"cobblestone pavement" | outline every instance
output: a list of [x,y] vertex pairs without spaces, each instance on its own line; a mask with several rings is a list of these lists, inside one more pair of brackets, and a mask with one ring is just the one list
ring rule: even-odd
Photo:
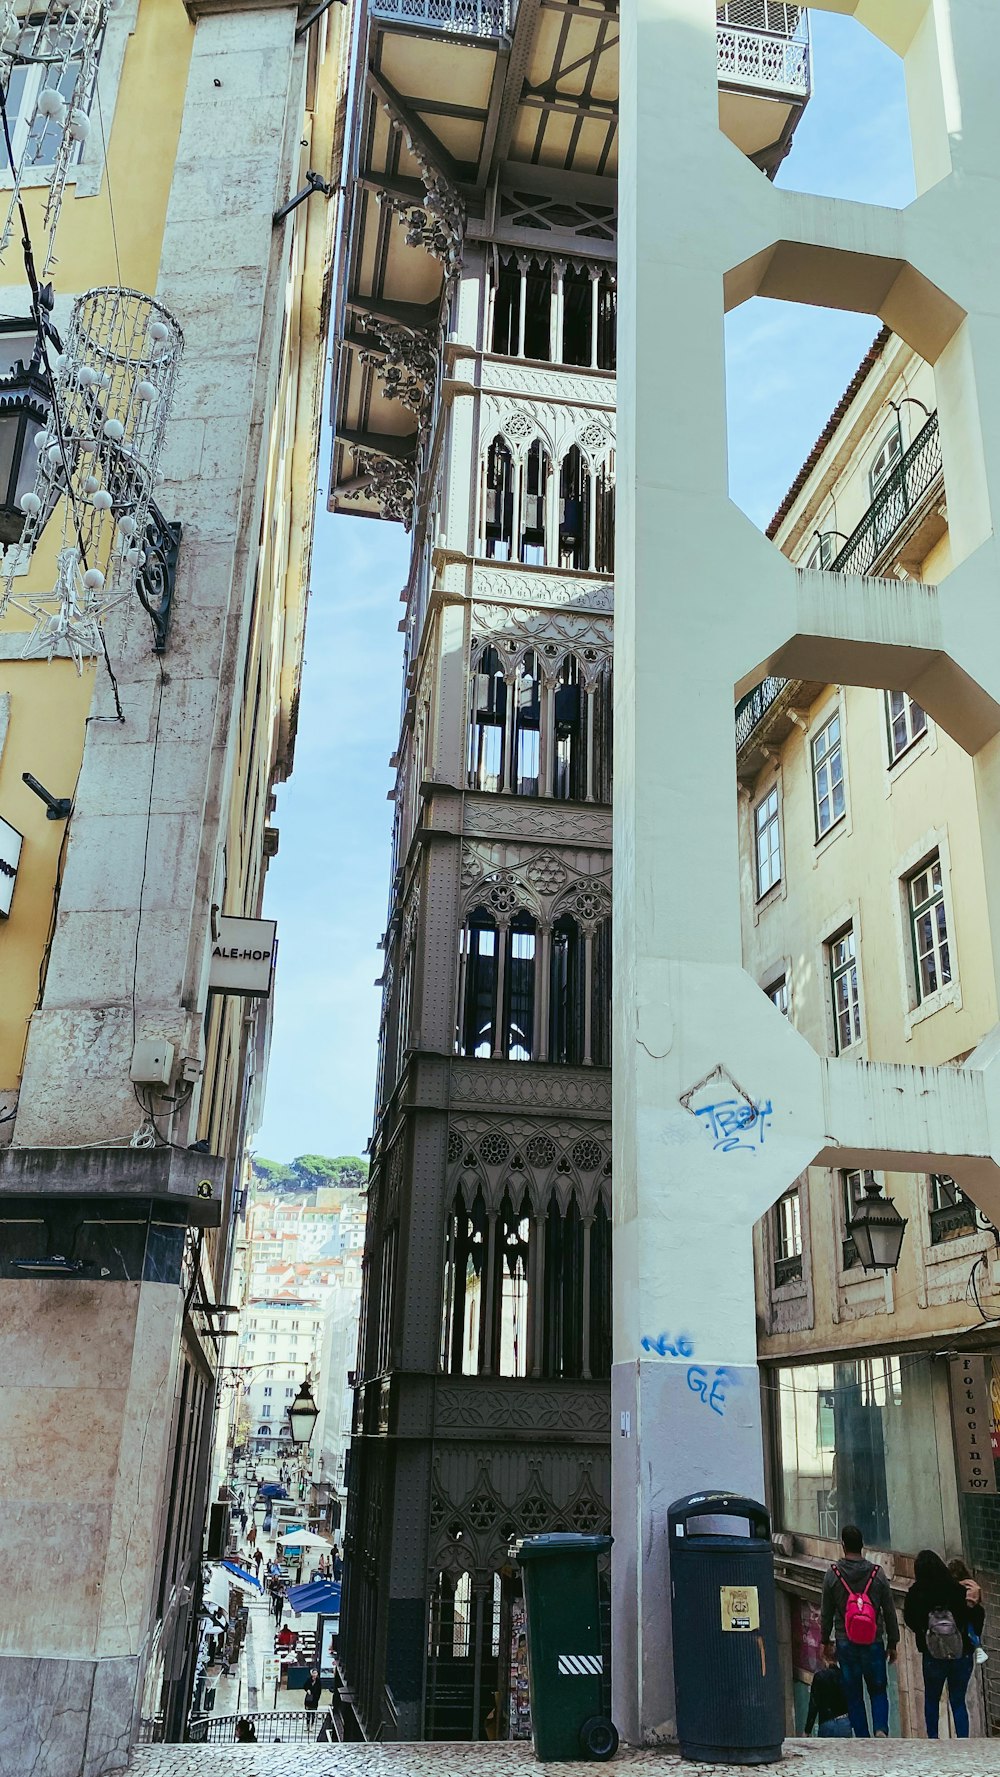
[[[162,1746],[135,1749],[132,1777],[338,1777],[539,1777],[542,1771],[583,1774],[583,1764],[539,1766],[526,1745],[436,1744],[224,1747]],[[849,1742],[837,1740],[788,1740],[782,1765],[762,1768],[796,1777],[954,1777],[1000,1777],[1000,1740]],[[720,1766],[687,1763],[669,1752],[622,1750],[608,1772],[626,1766],[637,1767],[629,1777],[719,1777]]]

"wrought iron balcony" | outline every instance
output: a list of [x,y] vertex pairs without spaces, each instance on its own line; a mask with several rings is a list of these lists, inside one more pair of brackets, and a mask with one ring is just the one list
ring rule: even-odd
[[811,90],[810,45],[807,8],[779,0],[727,0],[717,8],[718,75],[721,86],[797,99],[807,99]]
[[[843,547],[822,571],[862,577],[871,574],[899,534],[927,502],[926,497],[941,479],[942,457],[937,412],[929,418],[904,452]],[[736,751],[740,754],[763,718],[789,681],[772,676],[763,681],[735,705]]]
[[937,412],[928,419],[899,460],[875,496],[861,521],[842,548],[829,564],[828,571],[861,576],[869,574],[924,496],[941,475],[942,459]]
[[954,1204],[946,1204],[929,1212],[931,1244],[936,1245],[976,1232],[977,1222],[975,1205],[966,1198]]
[[372,0],[369,9],[372,16],[417,24],[434,26],[446,32],[481,38],[501,37],[509,34],[512,29],[516,10],[516,0]]
[[792,1281],[801,1280],[803,1272],[803,1263],[801,1254],[775,1259],[773,1269],[774,1287],[779,1288]]

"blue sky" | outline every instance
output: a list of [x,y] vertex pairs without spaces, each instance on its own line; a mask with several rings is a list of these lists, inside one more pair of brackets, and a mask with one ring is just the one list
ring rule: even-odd
[[[275,1017],[264,1125],[254,1144],[258,1153],[283,1161],[305,1152],[361,1153],[372,1122],[381,961],[376,945],[386,921],[391,814],[389,757],[398,741],[401,648],[399,592],[406,575],[408,541],[399,526],[321,512],[316,532],[310,612],[295,768],[292,781],[278,790],[279,853],[269,869],[265,911],[280,922]],[[727,319],[731,495],[756,523],[766,525],[877,330],[874,319],[755,299]],[[905,204],[914,194],[901,64],[852,19],[813,13],[814,95],[777,182],[790,188],[893,205]]]

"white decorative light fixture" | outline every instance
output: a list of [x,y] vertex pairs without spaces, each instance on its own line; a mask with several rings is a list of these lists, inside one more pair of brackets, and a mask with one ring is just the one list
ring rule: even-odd
[[[75,303],[64,351],[53,356],[55,404],[47,424],[37,434],[38,457],[34,487],[20,497],[25,519],[20,551],[12,552],[0,598],[0,616],[10,605],[35,619],[23,653],[27,658],[69,654],[80,671],[83,659],[102,647],[101,629],[109,612],[131,598],[146,558],[144,549],[157,468],[184,338],[170,313],[152,298],[130,290],[102,287],[83,294]],[[55,587],[43,592],[23,590],[15,575],[18,555],[33,548],[62,495],[62,536]]]
[[[8,117],[13,153],[13,179],[6,216],[0,235],[0,257],[10,244],[23,183],[37,167],[49,185],[43,221],[48,246],[39,276],[45,277],[54,261],[54,239],[69,170],[78,159],[91,128],[90,112],[97,78],[99,52],[109,13],[115,10],[122,0],[54,0],[32,12],[21,0],[1,0],[0,11],[0,81],[6,94],[17,90],[14,73],[24,69],[22,91],[35,91],[31,116],[26,113]],[[3,160],[9,160],[9,151],[4,141]]]

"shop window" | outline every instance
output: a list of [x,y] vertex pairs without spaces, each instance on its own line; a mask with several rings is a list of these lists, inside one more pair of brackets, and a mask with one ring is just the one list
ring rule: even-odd
[[921,706],[905,692],[888,691],[884,693],[886,713],[890,764],[894,763],[911,745],[927,731],[927,716]]

